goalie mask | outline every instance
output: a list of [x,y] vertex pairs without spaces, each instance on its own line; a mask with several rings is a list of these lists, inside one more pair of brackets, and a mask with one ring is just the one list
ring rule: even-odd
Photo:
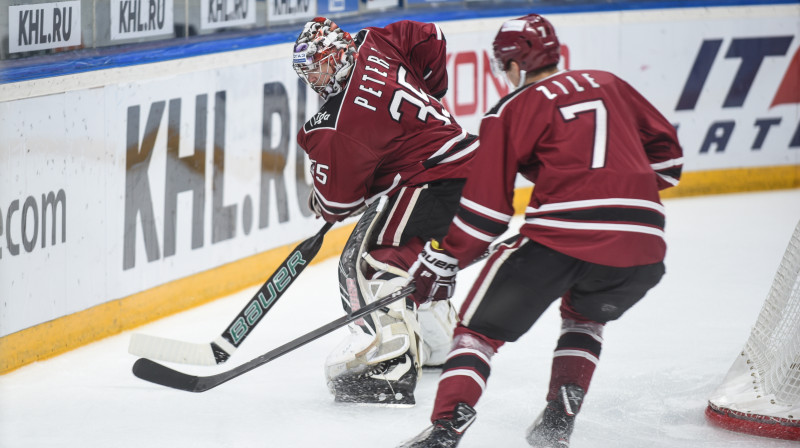
[[354,42],[349,33],[345,32],[329,19],[318,17],[307,23],[295,43],[293,58],[293,67],[299,77],[303,80],[324,99],[341,92],[348,79],[357,55]]
[[537,14],[530,14],[522,17],[504,22],[493,41],[493,52],[495,63],[495,68],[502,73],[508,70],[511,61],[515,61],[523,72],[531,72],[558,63],[560,58],[560,45],[553,26],[548,20]]

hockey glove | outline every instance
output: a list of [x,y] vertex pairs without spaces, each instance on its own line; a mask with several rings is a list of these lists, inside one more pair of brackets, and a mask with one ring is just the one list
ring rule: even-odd
[[439,243],[435,240],[430,240],[424,247],[417,260],[410,268],[409,275],[413,280],[416,290],[410,297],[419,305],[434,300],[445,300],[450,298],[454,291],[456,274],[458,270],[458,260],[451,256],[443,249],[439,247]]
[[317,218],[323,217],[322,209],[316,194],[316,191],[312,188],[309,195],[307,203],[310,210],[315,214]]

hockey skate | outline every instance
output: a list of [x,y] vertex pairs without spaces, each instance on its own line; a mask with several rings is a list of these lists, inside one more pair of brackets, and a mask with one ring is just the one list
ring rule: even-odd
[[538,448],[569,448],[569,439],[574,427],[575,416],[579,411],[586,392],[579,386],[572,384],[562,385],[559,391],[559,397],[549,402],[543,411],[527,431],[526,440],[532,446]]
[[437,420],[416,437],[403,443],[399,448],[452,448],[457,446],[463,434],[476,418],[476,411],[471,407],[464,403],[459,403],[454,410],[454,416],[450,419],[443,419]]

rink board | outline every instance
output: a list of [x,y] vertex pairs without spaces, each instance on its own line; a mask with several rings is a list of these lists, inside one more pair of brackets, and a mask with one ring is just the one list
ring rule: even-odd
[[[289,67],[290,44],[279,45],[0,85],[0,260],[0,373],[262,282],[296,242],[314,234],[321,224],[304,207],[309,188],[306,158],[295,148],[294,131],[317,110],[318,103]],[[550,16],[564,47],[563,67],[611,70],[637,88],[676,125],[686,154],[683,183],[664,197],[800,187],[800,25],[800,5],[759,6],[560,14]],[[509,90],[488,66],[489,45],[503,18],[439,23],[448,38],[450,89],[443,102],[465,128],[476,133],[482,113]],[[345,224],[331,233],[318,260],[339,253],[351,226]],[[528,189],[522,185],[517,204],[525,202]]]

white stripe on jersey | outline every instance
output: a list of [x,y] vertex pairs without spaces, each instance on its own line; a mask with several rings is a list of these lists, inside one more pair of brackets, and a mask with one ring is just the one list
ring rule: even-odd
[[473,152],[477,149],[479,145],[479,141],[476,140],[473,144],[470,145],[466,148],[461,150],[455,154],[440,161],[436,164],[438,165],[451,162],[459,159]]
[[606,199],[601,199],[585,200],[556,203],[545,204],[538,208],[530,207],[526,207],[526,214],[533,214],[554,211],[584,208],[588,208],[606,206],[630,206],[651,209],[665,215],[665,210],[664,206],[656,202],[645,200],[625,198],[608,198]]
[[453,146],[463,140],[467,137],[467,131],[462,129],[461,134],[445,143],[445,144],[432,154],[428,159],[434,158],[449,151]]
[[315,190],[315,194],[318,199],[323,206],[326,206],[326,210],[328,207],[343,208],[347,208],[349,209],[359,205],[364,202],[364,199],[362,198],[356,201],[349,203],[342,203],[328,200],[317,190]]
[[366,200],[366,204],[369,205],[375,201],[388,194],[388,192],[394,189],[398,185],[399,185],[402,178],[399,173],[394,176],[393,182],[388,188],[372,196]]
[[597,223],[593,222],[575,222],[563,221],[541,218],[526,218],[525,223],[533,225],[538,225],[548,227],[581,230],[619,231],[625,232],[642,233],[657,236],[664,239],[665,235],[664,231],[660,229],[640,225],[626,224]]
[[481,232],[469,226],[456,216],[453,220],[453,224],[467,234],[475,238],[489,243],[493,242],[497,238],[494,236],[488,235]]
[[672,177],[657,173],[660,178],[674,186],[678,184],[679,182],[679,180]]
[[656,171],[676,166],[679,166],[683,165],[683,157],[678,157],[680,158],[673,159],[658,163],[654,163],[650,165],[653,170]]
[[464,207],[503,222],[507,223],[511,220],[512,216],[494,210],[486,207],[468,199],[462,196],[460,200],[460,204]]

